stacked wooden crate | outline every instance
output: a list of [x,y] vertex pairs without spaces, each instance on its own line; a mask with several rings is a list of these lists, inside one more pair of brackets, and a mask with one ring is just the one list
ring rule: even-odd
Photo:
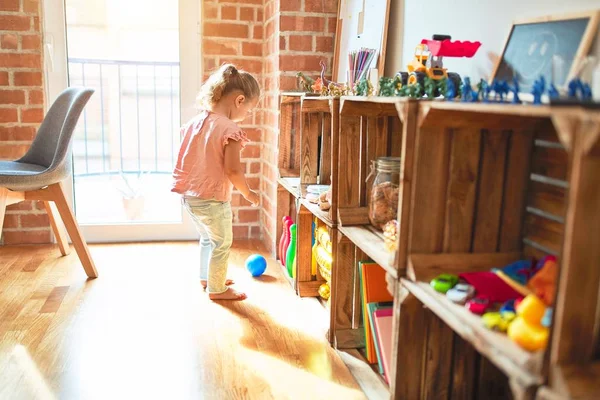
[[[576,108],[562,109],[540,106],[473,104],[386,98],[341,97],[338,107],[335,99],[302,99],[302,133],[300,178],[302,184],[319,183],[313,171],[324,158],[331,167],[331,182],[334,192],[331,212],[319,218],[329,226],[334,245],[333,258],[330,340],[339,350],[364,347],[357,261],[371,258],[387,271],[390,291],[394,294],[394,330],[390,386],[378,385],[379,392],[397,399],[442,397],[447,398],[555,398],[589,394],[598,389],[600,342],[598,317],[600,278],[600,181],[600,113]],[[550,254],[559,257],[560,272],[550,344],[546,352],[528,353],[502,334],[486,330],[480,319],[433,290],[428,282],[438,274],[488,270],[523,258],[540,257]],[[367,210],[369,165],[378,156],[401,156],[401,182],[398,210],[399,227],[397,249],[392,255],[385,248],[382,234],[369,226]],[[327,111],[324,101],[329,104],[331,148],[314,159],[316,137],[328,137],[317,115]],[[304,200],[299,201],[299,215],[308,223],[315,214]],[[365,377],[363,369],[358,379],[371,389],[378,376]],[[306,243],[310,230],[305,227],[303,236]]]

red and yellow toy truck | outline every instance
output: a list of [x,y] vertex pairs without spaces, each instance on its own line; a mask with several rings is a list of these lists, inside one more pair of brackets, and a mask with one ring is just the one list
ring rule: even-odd
[[424,84],[425,77],[435,80],[440,80],[444,78],[451,79],[456,87],[460,87],[461,79],[459,74],[451,72],[447,72],[443,65],[443,57],[473,57],[481,45],[481,42],[459,41],[451,41],[451,36],[447,35],[433,35],[432,40],[427,39],[423,39],[420,44],[416,46],[414,58],[407,66],[407,72],[398,72],[396,75],[401,77],[402,85]]

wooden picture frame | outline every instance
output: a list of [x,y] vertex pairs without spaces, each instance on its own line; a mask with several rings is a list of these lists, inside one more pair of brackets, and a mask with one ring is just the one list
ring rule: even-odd
[[[350,2],[359,2],[363,4],[363,11],[368,0],[338,0],[338,7],[335,42],[334,47],[334,53],[332,71],[332,81],[337,82],[346,82],[346,76],[338,76],[339,65],[341,57],[347,57],[350,48],[342,48],[342,36],[344,35],[344,31],[342,13],[342,7],[344,7]],[[383,24],[383,29],[380,47],[377,49],[378,53],[377,68],[379,76],[383,76],[385,64],[388,29],[391,0],[384,0],[385,4],[385,12]],[[373,3],[377,4],[381,3],[381,0],[371,0]]]
[[[542,24],[551,24],[556,27],[557,23],[566,22],[572,23],[576,20],[588,19],[587,23],[583,32],[576,51],[570,64],[563,83],[559,83],[556,87],[563,87],[567,85],[570,80],[577,76],[585,58],[589,53],[592,44],[596,36],[600,19],[600,10],[595,10],[591,11],[562,15],[556,15],[533,18],[515,21],[512,25],[503,47],[502,52],[495,65],[490,79],[490,83],[495,79],[500,79],[507,80],[506,71],[502,68],[513,68],[505,60],[507,52],[512,45],[511,39],[518,28],[532,26],[539,30]],[[528,92],[531,84],[524,84],[519,77],[522,92]],[[544,75],[548,84],[554,77]],[[539,70],[547,70],[547,65]],[[527,81],[532,81],[530,76]],[[555,36],[553,32],[547,31]],[[521,74],[517,69],[516,73]],[[539,75],[533,78],[538,79]],[[531,52],[531,46],[528,51]],[[550,56],[553,57],[554,53]]]

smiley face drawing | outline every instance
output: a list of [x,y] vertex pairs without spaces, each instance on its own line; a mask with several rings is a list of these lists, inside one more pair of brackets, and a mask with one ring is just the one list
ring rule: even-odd
[[558,44],[558,38],[553,32],[545,31],[536,34],[529,43],[524,43],[520,49],[522,54],[520,56],[521,64],[518,69],[522,78],[527,81],[535,79],[546,72],[550,70],[553,57],[557,50]]

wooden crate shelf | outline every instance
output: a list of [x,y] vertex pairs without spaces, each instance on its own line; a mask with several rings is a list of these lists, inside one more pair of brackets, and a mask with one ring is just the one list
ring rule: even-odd
[[394,264],[394,255],[396,254],[390,252],[386,249],[383,234],[370,226],[345,226],[339,228],[341,234],[348,238],[351,242],[370,258],[384,269],[395,278],[398,278],[398,272]]
[[451,302],[446,296],[435,291],[428,283],[418,282],[402,279],[402,285],[424,305],[435,314],[455,332],[462,338],[469,343],[480,353],[487,358],[511,379],[516,381],[525,388],[534,388],[543,383],[543,379],[541,375],[541,368],[543,352],[531,353],[522,349],[504,334],[491,331],[484,326],[480,317],[473,314],[464,307]]
[[296,183],[299,183],[299,176],[298,178],[294,177],[280,177],[277,181],[279,185],[280,185],[290,194],[295,198],[299,198],[300,196],[300,186]]
[[301,204],[308,210],[309,210],[312,215],[316,217],[326,225],[329,227],[335,227],[335,223],[331,220],[328,211],[324,211],[320,209],[319,205],[312,203],[305,199],[301,199]]
[[[315,217],[331,231],[333,250],[329,340],[339,349],[351,350],[364,347],[357,261],[373,259],[388,273],[388,287],[394,295],[394,320],[390,386],[384,385],[379,396],[401,399],[441,397],[452,398],[535,398],[536,392],[547,399],[590,395],[595,388],[584,376],[597,376],[594,361],[600,353],[600,323],[597,319],[600,282],[600,174],[600,112],[581,109],[540,106],[486,104],[371,97],[301,98],[299,107],[302,134],[297,174],[280,167],[281,176],[300,177],[300,191],[289,190],[289,181],[279,181],[282,191],[298,196],[296,218],[304,233],[303,254],[309,254],[309,225]],[[427,282],[443,272],[456,273],[491,269],[522,258],[538,258],[550,254],[559,256],[559,283],[550,343],[546,351],[531,354],[521,349],[504,335],[486,330],[479,318],[431,289]],[[369,225],[366,208],[369,194],[365,180],[370,171],[370,161],[382,156],[401,156],[401,171],[398,212],[399,229],[396,253],[388,253],[381,233]],[[331,183],[333,196],[331,212],[324,213],[301,197],[307,184]],[[367,373],[370,368],[360,357],[353,357],[350,369],[368,388],[381,377]],[[584,389],[576,387],[575,382],[583,382]],[[592,299],[583,305],[580,298]]]

